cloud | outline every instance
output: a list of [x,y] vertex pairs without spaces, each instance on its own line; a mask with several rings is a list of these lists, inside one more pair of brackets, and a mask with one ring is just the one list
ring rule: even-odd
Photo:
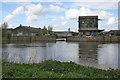
[[64,17],[62,16],[59,18],[62,20],[64,20]]
[[40,3],[36,5],[34,4],[28,5],[25,7],[29,10],[25,12],[28,13],[32,15],[39,15],[40,16],[45,15],[45,14],[47,11],[47,9],[42,7],[42,5]]
[[14,21],[16,17],[14,16],[16,15],[25,13],[24,12],[24,8],[21,6],[17,8],[12,12],[12,14],[7,15],[4,19],[4,21],[9,22],[10,22]]
[[105,11],[104,10],[100,10],[92,11],[88,8],[82,7],[79,9],[77,9],[73,8],[75,9],[70,9],[65,12],[66,18],[69,19],[77,19],[79,15],[80,16],[97,16],[101,19],[107,19],[111,17],[112,15],[113,17],[113,14]]
[[54,25],[52,26],[54,27],[58,27],[60,25],[56,24]]
[[4,21],[9,22],[10,22],[14,21],[15,17],[14,15],[10,14],[4,18]]
[[100,25],[100,26],[103,30],[104,27],[105,31],[114,30],[118,29],[118,19],[115,17],[113,16],[111,17],[107,20],[105,20],[107,21],[101,24]]
[[60,2],[56,2],[56,4],[61,5],[62,5],[64,4]]
[[120,29],[118,27],[118,23],[116,22],[108,25],[107,23],[101,24],[101,27],[106,29],[105,30],[105,31],[114,30]]
[[13,11],[14,16],[15,15],[22,14],[24,13],[24,9],[23,6],[19,6],[21,7],[15,8],[17,9]]
[[8,24],[8,28],[15,28],[16,26],[20,26],[18,25]]
[[65,12],[66,18],[69,19],[77,19],[78,16],[85,16],[89,13],[92,12],[87,8],[82,7],[82,9],[81,7],[79,11],[79,9],[75,9],[74,7],[74,9],[70,9]]
[[69,24],[67,23],[69,22],[65,21],[61,23],[63,24],[61,25],[64,25]]
[[[117,9],[118,7],[118,3],[116,2],[77,2],[79,3],[75,3],[71,6],[74,7],[80,7],[80,6],[89,8],[94,9]],[[104,5],[103,6],[103,4],[104,4]]]
[[113,24],[117,22],[115,17],[112,17],[108,19],[108,23],[107,24],[109,25]]
[[29,23],[33,22],[38,20],[38,16],[34,15],[30,15],[28,14],[26,15],[27,17],[26,22]]
[[[46,15],[48,12],[62,12],[67,10],[58,6],[50,5],[50,7],[48,8],[43,7],[40,3],[35,5],[36,4],[28,3],[26,4],[22,4],[25,5],[26,9],[27,7],[27,11],[25,11],[26,17],[27,15],[27,18],[26,22],[28,23],[32,23],[30,22],[35,21],[39,19],[39,17]],[[56,21],[54,18],[52,21]]]
[[100,1],[96,0],[3,0],[3,2],[118,2],[120,0],[98,0]]
[[59,6],[50,5],[49,10],[49,11],[58,12],[63,12],[67,10],[67,9],[59,7]]
[[54,22],[58,20],[56,19],[52,19],[53,22],[54,20]]
[[25,13],[27,17],[26,21],[27,23],[31,23],[33,21],[37,21],[39,17],[45,15],[47,13],[47,9],[42,7],[42,5],[40,4],[34,5],[36,4],[28,4],[30,5],[26,5],[27,11],[25,11]]

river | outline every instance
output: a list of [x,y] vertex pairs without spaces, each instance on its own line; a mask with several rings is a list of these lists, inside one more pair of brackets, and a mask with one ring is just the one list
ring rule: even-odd
[[72,61],[76,63],[81,65],[94,67],[102,69],[120,69],[120,65],[118,61],[119,61],[118,56],[119,55],[118,51],[120,47],[119,43],[108,43],[90,42],[70,42],[62,41],[58,41],[56,42],[46,42],[42,43],[38,42],[34,43],[10,43],[2,44],[2,59],[9,62],[24,63],[39,63],[45,60],[55,60],[63,62],[68,62]]

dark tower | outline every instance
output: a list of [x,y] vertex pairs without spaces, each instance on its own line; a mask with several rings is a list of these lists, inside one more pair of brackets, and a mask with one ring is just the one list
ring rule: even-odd
[[98,19],[99,21],[98,16],[79,16],[78,21],[79,30],[78,30],[81,36],[82,35],[95,35],[102,30],[98,30]]
[[79,16],[79,22],[78,20],[79,24],[79,30],[97,30],[98,28],[98,16]]

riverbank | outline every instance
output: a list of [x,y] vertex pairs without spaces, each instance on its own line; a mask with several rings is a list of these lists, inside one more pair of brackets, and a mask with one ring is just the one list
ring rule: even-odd
[[62,62],[49,60],[38,64],[34,63],[32,64],[20,64],[16,63],[8,62],[3,61],[2,66],[2,77],[5,78],[116,78],[120,77],[120,71],[118,70],[103,70],[95,68],[82,66],[74,63],[72,62]]
[[3,43],[8,42],[39,42],[37,41],[42,42],[55,42],[56,41],[56,37],[54,36],[13,36],[9,38],[5,37],[7,38],[3,37],[5,38],[2,38],[2,41]]
[[120,41],[120,36],[69,36],[71,37],[67,37],[66,40],[69,42],[115,42],[119,43]]

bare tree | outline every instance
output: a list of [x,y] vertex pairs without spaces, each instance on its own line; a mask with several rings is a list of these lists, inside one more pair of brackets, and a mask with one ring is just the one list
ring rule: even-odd
[[2,30],[2,37],[5,37],[7,34],[8,23],[6,22],[4,22],[4,24],[3,22],[1,26]]
[[53,28],[50,26],[48,26],[48,31],[52,31]]
[[8,24],[9,23],[5,22],[1,25],[2,29],[7,29],[8,25]]

